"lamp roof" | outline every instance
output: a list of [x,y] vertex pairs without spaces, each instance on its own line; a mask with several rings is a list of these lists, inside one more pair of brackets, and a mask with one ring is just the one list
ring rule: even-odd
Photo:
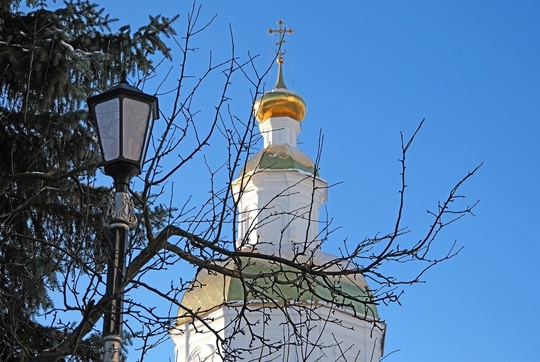
[[153,119],[159,119],[159,114],[158,99],[156,96],[145,93],[138,88],[128,83],[126,73],[127,72],[123,71],[121,76],[120,81],[117,85],[111,87],[103,92],[88,98],[88,104],[90,105],[100,103],[109,99],[124,95],[125,97],[137,99],[150,103],[154,103],[154,107],[152,107]]

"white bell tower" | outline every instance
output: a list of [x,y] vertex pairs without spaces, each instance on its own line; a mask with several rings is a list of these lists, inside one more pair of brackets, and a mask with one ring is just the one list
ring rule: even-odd
[[[306,110],[305,102],[299,95],[287,89],[283,80],[282,55],[278,53],[278,74],[276,86],[270,91],[265,93],[255,102],[254,110],[264,142],[264,148],[248,161],[231,186],[238,208],[238,233],[236,249],[244,253],[242,257],[215,263],[234,272],[241,271],[243,276],[239,278],[202,269],[182,298],[177,323],[171,330],[177,362],[210,361],[235,361],[239,357],[243,361],[341,361],[378,362],[382,358],[386,325],[379,319],[376,307],[372,302],[368,286],[361,275],[325,278],[318,276],[301,274],[289,264],[258,257],[262,255],[271,255],[298,263],[303,263],[323,272],[343,271],[348,268],[338,257],[322,252],[319,237],[319,209],[327,199],[327,183],[319,177],[317,167],[309,157],[297,148],[297,139]],[[279,22],[280,46],[285,33],[291,33]]]

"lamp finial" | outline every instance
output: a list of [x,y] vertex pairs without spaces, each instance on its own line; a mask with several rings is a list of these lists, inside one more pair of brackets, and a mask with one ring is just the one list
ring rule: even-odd
[[122,70],[120,80],[121,83],[127,83],[127,72],[126,70]]

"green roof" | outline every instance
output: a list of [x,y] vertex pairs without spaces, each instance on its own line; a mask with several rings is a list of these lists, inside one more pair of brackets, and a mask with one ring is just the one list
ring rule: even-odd
[[[245,299],[251,303],[262,303],[269,307],[290,304],[309,304],[315,302],[323,305],[332,303],[340,309],[346,309],[357,315],[377,319],[378,315],[376,307],[371,301],[367,285],[363,277],[329,277],[306,275],[291,267],[274,262],[256,258],[241,258],[242,267],[230,260],[223,262],[221,266],[234,271],[242,270],[243,280],[234,277],[226,276],[205,269],[200,271],[192,282],[190,288],[184,295],[181,302],[182,306],[200,315],[204,315],[224,305],[243,303]],[[182,324],[192,319],[189,313],[185,313],[184,309],[180,307],[178,324]]]
[[305,154],[297,148],[287,144],[280,144],[276,145],[272,144],[257,153],[251,158],[247,162],[245,166],[240,172],[239,177],[241,177],[252,172],[267,170],[287,170],[291,169],[300,170],[311,174],[316,173],[316,169],[312,160]]

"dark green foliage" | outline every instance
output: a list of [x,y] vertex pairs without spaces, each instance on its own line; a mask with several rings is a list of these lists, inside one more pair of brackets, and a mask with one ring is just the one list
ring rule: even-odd
[[[94,129],[84,109],[87,97],[116,83],[123,69],[131,74],[145,75],[152,71],[151,55],[171,56],[161,37],[174,34],[170,19],[159,16],[151,19],[149,24],[132,33],[128,25],[113,33],[110,27],[113,21],[96,5],[86,1],[69,1],[57,10],[49,10],[44,1],[26,1],[26,12],[20,11],[20,1],[2,1],[0,7],[0,361],[15,361],[29,359],[44,350],[54,348],[70,331],[70,325],[43,326],[35,318],[37,312],[51,310],[52,304],[47,290],[66,288],[57,277],[69,275],[76,269],[94,278],[103,270],[104,258],[101,240],[106,239],[101,219],[103,199],[107,190],[94,187],[95,174],[100,159]],[[97,343],[94,336],[79,343],[76,350],[69,352],[80,360],[95,360]],[[79,314],[90,301],[82,297]]]

